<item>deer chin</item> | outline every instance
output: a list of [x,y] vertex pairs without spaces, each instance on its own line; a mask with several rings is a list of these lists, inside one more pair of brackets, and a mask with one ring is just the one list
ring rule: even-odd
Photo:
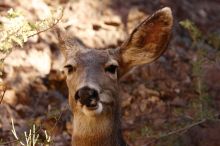
[[85,105],[83,105],[82,110],[83,113],[87,116],[91,116],[100,115],[103,111],[103,104],[100,102],[98,102],[97,106],[93,107],[88,107]]

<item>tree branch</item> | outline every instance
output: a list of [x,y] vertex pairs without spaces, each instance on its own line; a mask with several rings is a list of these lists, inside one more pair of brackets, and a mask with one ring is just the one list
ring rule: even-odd
[[57,19],[55,23],[53,23],[53,25],[43,30],[39,31],[36,33],[29,36],[28,37],[28,38],[32,37],[41,33],[49,30],[53,28],[59,23],[63,16],[64,12],[64,7],[61,12],[61,14],[60,18]]
[[156,138],[156,139],[160,139],[171,135],[179,133],[188,131],[189,129],[193,127],[198,125],[207,121],[207,119],[203,119],[199,121],[191,124],[185,127],[175,130],[163,135]]

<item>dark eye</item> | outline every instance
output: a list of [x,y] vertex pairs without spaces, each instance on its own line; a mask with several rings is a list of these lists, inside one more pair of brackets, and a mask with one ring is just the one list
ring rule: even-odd
[[108,72],[112,74],[115,74],[117,70],[118,66],[116,65],[110,65],[105,68],[105,72]]
[[69,74],[75,71],[77,69],[75,67],[69,64],[67,65],[66,66],[65,64],[64,69],[67,70],[68,75]]

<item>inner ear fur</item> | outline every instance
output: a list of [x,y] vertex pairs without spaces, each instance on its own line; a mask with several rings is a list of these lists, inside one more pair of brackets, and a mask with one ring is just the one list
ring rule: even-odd
[[135,28],[128,39],[124,42],[120,48],[121,61],[121,65],[123,68],[123,74],[129,70],[131,68],[137,65],[139,65],[149,63],[155,60],[166,50],[169,40],[172,28],[173,22],[173,18],[172,13],[170,8],[166,7],[160,10],[159,10],[145,20]]

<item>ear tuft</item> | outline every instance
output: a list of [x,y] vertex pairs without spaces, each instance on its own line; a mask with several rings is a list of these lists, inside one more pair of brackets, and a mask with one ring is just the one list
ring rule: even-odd
[[173,24],[173,18],[171,9],[169,7],[165,7],[155,13],[155,15],[159,15],[162,22],[163,20],[164,24],[166,24],[168,26],[172,26]]
[[160,10],[158,11],[164,13],[166,16],[171,18],[172,16],[172,12],[170,8],[169,7],[165,7]]

